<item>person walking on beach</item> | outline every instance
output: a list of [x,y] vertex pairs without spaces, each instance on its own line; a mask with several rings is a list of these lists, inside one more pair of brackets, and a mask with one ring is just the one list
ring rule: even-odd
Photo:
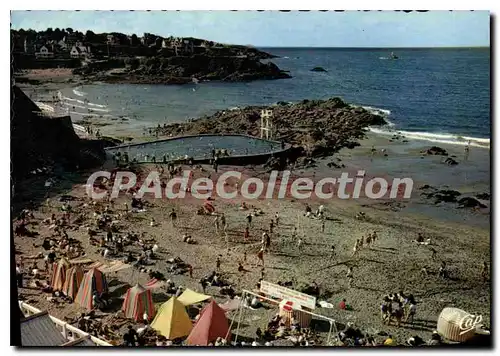
[[219,232],[220,226],[220,219],[218,215],[215,218],[214,222],[215,226],[216,234],[220,233]]
[[331,247],[331,251],[330,260],[332,260],[335,256],[335,247],[333,244]]
[[244,242],[248,242],[249,236],[249,227],[247,226],[245,227],[244,236]]
[[261,261],[263,268],[264,266],[264,248],[262,247],[257,254],[258,259]]
[[488,279],[488,271],[489,271],[487,262],[483,262],[483,268],[482,266],[481,276],[484,282],[486,282]]
[[377,233],[375,232],[373,232],[372,237],[372,244],[376,244],[375,243],[378,238]]
[[323,219],[325,218],[321,219],[321,232],[324,233],[325,231],[325,219]]
[[276,225],[278,228],[279,224],[279,220],[280,218],[279,216],[279,212],[276,212],[275,215],[275,219]]
[[222,213],[220,219],[221,224],[223,232],[226,233],[227,224],[226,223],[226,219],[224,213]]
[[467,161],[469,156],[470,150],[470,144],[471,142],[470,139],[464,149],[464,161]]
[[446,279],[448,275],[446,268],[446,264],[443,260],[441,263],[441,265],[438,271],[438,276],[441,278]]
[[171,213],[170,211],[169,216],[171,220],[172,227],[175,227],[176,226],[177,214],[174,208],[172,208]]
[[405,322],[408,323],[411,318],[411,323],[415,322],[414,321],[414,317],[416,313],[416,303],[413,297],[414,296],[411,296],[408,301],[409,307],[407,316]]
[[352,257],[356,254],[359,248],[359,239],[357,239],[354,246],[353,251]]
[[353,284],[353,267],[348,267],[348,271],[347,271],[346,275],[348,282],[348,287],[351,288]]
[[246,217],[247,223],[247,227],[251,227],[252,223],[252,214],[250,213],[248,213]]
[[261,245],[264,250],[265,250],[266,246],[267,238],[268,235],[267,232],[263,232],[262,236]]
[[220,257],[222,255],[219,255],[216,260],[216,270],[219,271],[220,271],[221,266],[221,262]]
[[193,278],[193,268],[191,264],[189,264],[188,267],[189,277],[192,278]]
[[269,226],[269,231],[272,235],[274,226],[274,221],[271,219]]
[[367,233],[369,234],[366,237],[366,245],[369,249],[369,247],[372,241],[371,233]]

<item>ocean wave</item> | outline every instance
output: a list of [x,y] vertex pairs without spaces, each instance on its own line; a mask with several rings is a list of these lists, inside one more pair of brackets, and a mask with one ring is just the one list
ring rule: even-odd
[[363,108],[373,114],[383,116],[388,116],[392,113],[391,112],[390,110],[374,107],[368,106],[360,106]]
[[444,133],[420,132],[415,131],[393,130],[373,127],[369,127],[369,130],[374,133],[383,135],[388,136],[392,136],[398,134],[403,136],[408,139],[428,141],[431,142],[448,144],[459,145],[466,146],[470,140],[470,146],[481,147],[490,147],[490,139],[486,138],[479,138],[475,137],[463,136],[458,134]]
[[82,97],[87,95],[88,94],[82,91],[79,91],[76,87],[74,90],[73,88],[73,93],[78,96]]
[[89,110],[89,109],[93,111],[94,112],[109,112],[109,110],[107,109],[98,108],[85,106],[80,105],[72,103],[64,102],[62,102],[62,105],[69,107],[75,108],[79,108]]
[[[107,106],[105,105],[89,102],[86,100],[81,100],[74,98],[63,96],[59,91],[58,96],[61,101],[68,101],[75,102],[86,105],[98,107],[102,108],[106,108]],[[108,111],[110,110],[105,110]]]

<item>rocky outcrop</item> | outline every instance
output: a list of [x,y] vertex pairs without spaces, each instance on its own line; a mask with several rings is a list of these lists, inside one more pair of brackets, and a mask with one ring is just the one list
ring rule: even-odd
[[316,72],[327,72],[327,70],[322,67],[315,67],[311,69],[311,71]]
[[464,197],[458,201],[458,207],[461,208],[486,208],[486,205],[483,204],[476,199],[472,197]]
[[161,133],[169,136],[205,134],[247,134],[253,136],[260,136],[260,111],[266,109],[271,109],[273,113],[273,137],[279,140],[284,140],[294,146],[288,158],[303,156],[318,157],[327,156],[346,146],[352,147],[357,144],[356,140],[363,137],[367,126],[387,124],[384,118],[373,114],[362,108],[352,107],[339,98],[332,98],[327,100],[304,100],[296,104],[269,106],[252,106],[237,110],[220,111],[210,116],[206,116],[189,122],[172,124],[164,128]]
[[444,163],[450,166],[458,165],[458,162],[452,158],[449,157],[444,160]]
[[436,146],[432,146],[432,147],[426,150],[421,152],[421,153],[429,155],[439,155],[448,156],[448,154],[446,150],[440,147]]
[[442,202],[456,202],[461,193],[457,191],[453,190],[444,189],[440,190],[433,188],[429,186],[426,186],[419,189],[423,190],[427,190],[420,195],[428,199],[434,199],[434,204],[438,204]]
[[[79,74],[94,80],[117,83],[183,84],[192,82],[194,77],[199,81],[216,81],[237,82],[291,78],[290,74],[280,69],[272,62],[265,63],[260,60],[272,55],[253,49],[246,51],[239,49],[237,53],[245,53],[237,56],[228,49],[226,55],[215,55],[210,52],[188,56],[174,56],[160,55],[144,58],[127,58],[122,60],[102,61],[91,63],[81,68],[74,70],[74,74]],[[110,68],[123,68],[116,72],[109,72]]]
[[475,196],[477,199],[484,200],[490,200],[491,196],[489,193],[480,193]]

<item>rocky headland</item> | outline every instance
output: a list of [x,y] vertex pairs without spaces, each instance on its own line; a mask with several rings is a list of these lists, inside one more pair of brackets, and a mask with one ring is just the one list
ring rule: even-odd
[[240,109],[220,111],[210,116],[205,116],[186,123],[175,123],[161,128],[162,134],[175,136],[180,135],[213,134],[246,134],[254,136],[260,136],[260,118],[261,110],[271,109],[273,113],[272,122],[274,139],[283,140],[293,145],[295,150],[299,152],[301,156],[318,157],[331,155],[344,147],[353,147],[359,144],[355,141],[363,137],[367,126],[388,124],[383,117],[373,114],[362,108],[350,106],[339,98],[332,98],[325,100],[304,100],[295,104],[287,103],[280,103],[274,106],[251,106]]
[[258,80],[266,80],[291,78],[290,74],[280,69],[273,62],[264,62],[260,60],[275,57],[268,53],[262,52],[250,47],[230,46],[223,50],[213,51],[208,49],[203,53],[179,56],[174,55],[170,52],[161,50],[155,56],[138,58],[139,57],[96,61],[85,63],[82,67],[74,69],[73,73],[80,75],[85,79],[113,83],[153,84],[183,84],[201,81],[211,81],[240,82]]

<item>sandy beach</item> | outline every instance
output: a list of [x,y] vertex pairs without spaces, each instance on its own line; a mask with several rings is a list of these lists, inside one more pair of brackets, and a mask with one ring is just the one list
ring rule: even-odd
[[[343,200],[339,199],[306,201],[314,211],[322,204],[325,208],[327,218],[325,232],[321,231],[321,220],[304,217],[306,202],[292,199],[246,200],[247,204],[262,210],[264,215],[255,217],[248,242],[243,241],[246,211],[238,209],[243,201],[241,197],[230,201],[215,199],[216,213],[224,213],[227,220],[228,240],[215,230],[214,217],[195,214],[203,202],[193,198],[172,201],[145,196],[146,211],[137,213],[125,212],[122,206],[131,199],[123,193],[115,202],[112,214],[118,217],[120,234],[132,232],[154,240],[160,248],[152,269],[163,273],[176,284],[201,292],[199,279],[216,269],[216,259],[220,254],[222,276],[239,292],[243,289],[253,290],[262,274],[256,255],[260,248],[261,237],[277,211],[281,221],[272,234],[270,252],[265,254],[265,281],[293,281],[294,287],[317,283],[320,287],[320,300],[333,304],[333,308],[317,308],[314,312],[336,319],[340,329],[350,321],[381,343],[385,338],[381,332],[392,335],[399,345],[415,334],[427,341],[436,327],[436,321],[442,309],[451,306],[482,315],[485,326],[490,326],[490,281],[483,281],[481,274],[482,262],[490,263],[490,223],[489,205],[484,209],[457,209],[453,203],[434,204],[422,198],[420,188],[425,184],[442,189],[453,189],[470,196],[485,192],[489,193],[489,149],[472,147],[467,159],[463,158],[464,146],[439,144],[461,163],[453,167],[443,164],[440,156],[422,156],[419,152],[435,144],[425,141],[389,142],[389,137],[369,133],[354,149],[343,149],[331,158],[318,160],[315,167],[293,170],[299,176],[337,176],[343,171],[353,172],[364,170],[368,176],[411,177],[415,183],[411,199],[394,201]],[[44,192],[51,202],[51,208],[41,204],[35,209],[31,227],[40,234],[36,237],[15,236],[16,260],[40,252],[43,239],[54,234],[42,221],[54,213],[60,215],[61,195],[76,197],[70,203],[75,217],[81,214],[84,221],[67,229],[68,237],[80,241],[88,259],[105,262],[97,247],[89,245],[86,228],[92,224],[94,211],[104,208],[107,203],[99,202],[94,206],[86,195],[84,186],[89,175],[94,171],[113,168],[109,161],[106,166],[67,177],[60,175],[55,184]],[[417,302],[417,313],[413,324],[404,323],[399,327],[381,323],[380,305],[385,294],[401,292],[414,295]],[[39,98],[52,95],[64,86],[75,86],[66,70],[52,70],[50,75],[42,71],[31,71],[28,78],[43,80],[45,75],[53,81],[42,85],[20,84],[21,88]],[[59,318],[74,318],[82,311],[77,305],[66,303],[59,305],[47,301],[47,296],[35,289],[19,288],[19,297]],[[129,286],[150,280],[147,273],[131,268],[108,276],[113,297],[120,298]],[[277,308],[271,309],[246,310],[239,335],[254,340],[256,327],[264,328]],[[11,203],[17,212],[31,199],[30,195],[43,191],[43,178],[22,183],[18,190],[23,199]],[[115,137],[132,136],[134,142],[154,139],[136,131],[126,132],[109,120],[101,129],[104,134]],[[193,276],[167,274],[168,260],[177,256],[194,267]],[[362,248],[353,257],[353,250],[356,240],[375,231],[379,237],[374,245]],[[442,260],[448,265],[450,279],[441,279],[437,274]],[[166,291],[161,288],[152,292],[156,305],[166,300]],[[220,295],[218,287],[208,287],[206,292],[222,303],[227,297]],[[244,167],[248,175],[266,175],[264,167]],[[178,213],[177,227],[171,225],[167,215],[173,207]],[[415,241],[419,233],[432,242],[428,245],[419,245]],[[198,243],[189,245],[181,240],[184,234],[190,234]],[[337,305],[345,298],[353,311],[340,310]],[[346,275],[348,267],[353,267],[353,285],[349,287]],[[388,156],[370,154],[373,147],[386,150]],[[346,167],[332,169],[326,165],[334,159]],[[325,345],[327,331],[318,331],[319,343]],[[117,310],[101,317],[103,322],[110,321]],[[203,166],[204,174],[215,174],[211,166]],[[229,166],[220,166],[218,174],[234,169]],[[247,270],[246,274],[238,272],[239,261]],[[143,176],[155,166],[145,164]],[[363,221],[355,217],[361,211],[367,215]],[[298,228],[299,237],[292,236],[294,227]],[[150,226],[151,217],[156,221],[157,226]],[[133,246],[130,251],[139,252],[139,247]],[[38,267],[43,268],[43,261],[38,259]],[[337,254],[330,254],[332,244]]]

